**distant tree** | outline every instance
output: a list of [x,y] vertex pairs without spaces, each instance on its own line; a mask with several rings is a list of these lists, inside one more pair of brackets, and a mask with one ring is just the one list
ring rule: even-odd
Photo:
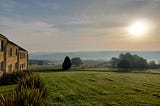
[[120,60],[117,65],[119,68],[130,68],[130,64],[128,60]]
[[78,66],[82,65],[82,60],[78,57],[73,58],[71,59],[72,65]]
[[52,62],[48,60],[29,60],[29,65],[46,65]]
[[112,66],[112,67],[125,68],[147,68],[147,60],[137,55],[133,55],[129,53],[124,53],[126,54],[122,53],[119,55],[119,58],[112,58],[110,61],[110,62]]
[[156,68],[157,67],[157,63],[156,65],[155,61],[151,61],[148,63],[148,67],[151,68]]
[[133,55],[129,53],[125,53],[127,54],[120,54],[119,59],[122,60],[127,60],[129,62],[130,66],[130,68],[146,68],[147,66],[147,60],[137,55]]
[[110,60],[110,64],[113,65],[111,66],[115,68],[115,66],[116,68],[119,61],[119,59],[115,57],[114,57]]
[[155,69],[156,69],[160,68],[160,64],[159,63],[157,64],[156,65],[155,61],[151,61],[149,62],[148,63],[148,68]]
[[38,65],[44,65],[44,61],[40,60],[39,62],[38,60]]
[[70,69],[72,64],[71,65],[71,61],[69,57],[67,56],[66,56],[62,65],[62,69],[65,70],[69,70]]
[[160,68],[160,60],[159,63],[157,65],[158,68]]

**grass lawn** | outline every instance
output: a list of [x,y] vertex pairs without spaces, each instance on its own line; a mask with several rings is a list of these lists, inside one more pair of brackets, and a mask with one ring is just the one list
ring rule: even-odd
[[160,106],[160,74],[155,72],[156,73],[128,73],[106,72],[84,71],[80,71],[58,72],[52,72],[48,71],[50,72],[35,72],[35,73],[40,75],[42,79],[44,79],[45,82],[47,87],[50,92],[50,96],[52,104],[53,105],[57,105],[59,106],[66,105],[70,106],[75,105],[96,106],[104,106],[108,105],[115,106],[145,106],[156,106],[154,105]]
[[0,95],[6,95],[13,91],[15,89],[15,85],[7,85],[5,86],[0,86]]

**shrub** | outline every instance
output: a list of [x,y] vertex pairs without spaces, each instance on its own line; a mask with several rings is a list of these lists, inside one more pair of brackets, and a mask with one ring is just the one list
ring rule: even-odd
[[5,97],[2,96],[0,99],[0,104],[1,102],[0,106],[48,106],[50,104],[49,101],[48,93],[44,83],[40,78],[38,75],[29,75],[27,76],[26,76],[21,79],[17,82],[17,86],[15,90],[14,89],[13,93]]
[[43,93],[39,91],[41,90],[38,89],[24,89],[20,91],[13,91],[13,93],[5,97],[1,96],[0,101],[0,106],[48,106],[50,105],[47,98],[43,97]]
[[37,74],[36,76],[34,75],[31,76],[28,76],[20,80],[19,81],[16,88],[17,91],[20,91],[24,89],[39,89],[41,93],[42,93],[44,97],[47,97],[48,93],[47,94],[47,90],[44,83]]
[[123,68],[130,68],[130,64],[129,61],[125,60],[120,60],[117,65],[118,67]]
[[25,77],[32,74],[31,71],[25,70],[27,71],[18,71],[10,73],[3,73],[3,74],[0,78],[0,85],[7,85],[16,84],[18,80],[20,80]]
[[71,59],[72,65],[77,66],[77,67],[81,65],[82,65],[82,59],[81,61],[80,57],[76,57]]
[[72,64],[71,65],[71,61],[69,57],[67,56],[66,56],[64,61],[62,65],[62,69],[65,70],[66,70],[70,69]]
[[[2,77],[3,79],[7,78],[11,79],[7,82],[11,83],[11,82],[17,83],[16,89],[10,94],[4,97],[2,95],[0,98],[0,106],[49,106],[50,104],[47,90],[44,83],[40,78],[38,75],[32,75],[32,73],[28,71],[23,71],[25,72],[16,72],[7,74],[3,74],[6,75]],[[12,79],[15,81],[10,81]]]

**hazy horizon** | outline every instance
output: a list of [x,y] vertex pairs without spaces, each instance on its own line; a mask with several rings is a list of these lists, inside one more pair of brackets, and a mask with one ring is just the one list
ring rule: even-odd
[[82,51],[80,52],[52,52],[46,53],[42,52],[30,53],[29,58],[29,59],[38,60],[50,60],[55,62],[56,61],[63,61],[66,56],[69,56],[70,58],[79,57],[84,60],[89,60],[104,61],[108,61],[113,57],[117,57],[121,54],[119,53],[126,53],[128,52],[134,55],[135,55],[135,54],[140,56],[146,59],[147,59],[148,62],[153,60],[158,63],[160,60],[160,51]]
[[30,52],[47,52],[88,51],[160,51],[160,27],[159,29],[160,21],[160,0],[44,0],[0,0],[0,33],[4,35],[14,42],[26,49]]

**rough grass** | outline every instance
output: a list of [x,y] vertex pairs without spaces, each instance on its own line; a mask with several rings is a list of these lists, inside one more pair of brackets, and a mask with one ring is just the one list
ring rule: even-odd
[[119,106],[123,105],[128,106],[140,106],[144,105],[151,106],[160,105],[160,74],[153,73],[149,72],[145,73],[146,72],[140,73],[128,73],[106,72],[84,71],[72,71],[68,72],[37,72],[45,82],[47,87],[50,92],[50,97],[52,101],[52,105],[64,106],[66,105],[70,106],[74,105],[101,106],[112,105]]

